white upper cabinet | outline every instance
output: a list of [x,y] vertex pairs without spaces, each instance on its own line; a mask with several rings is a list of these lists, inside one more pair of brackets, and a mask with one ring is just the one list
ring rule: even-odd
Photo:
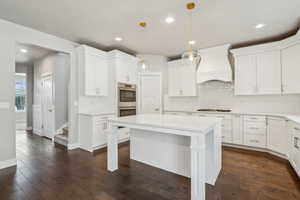
[[256,61],[256,57],[252,55],[247,55],[249,56],[240,56],[236,57],[235,62],[235,94],[238,95],[251,95],[256,94],[257,90],[257,72]]
[[279,51],[274,51],[262,53],[258,55],[257,56],[257,93],[260,94],[280,94],[281,92],[281,72],[280,55],[280,51],[278,50]]
[[79,60],[79,64],[81,69],[84,74],[84,95],[87,96],[107,96],[108,94],[108,65],[106,52],[83,45],[79,47],[78,48]]
[[172,61],[168,63],[168,77],[169,81],[168,88],[168,92],[169,96],[177,97],[182,96],[196,96],[196,66],[185,60],[175,60],[177,61]]
[[281,53],[282,63],[282,79],[283,93],[287,94],[300,93],[300,81],[299,77],[300,73],[300,41],[298,44],[294,44],[283,49],[282,49]]
[[137,84],[137,79],[138,71],[137,67],[138,59],[137,57],[133,56],[117,50],[112,50],[114,51],[109,52],[109,59],[116,71],[116,81],[118,82],[130,84]]
[[268,94],[281,94],[281,74],[280,55],[280,51],[272,51],[270,52],[266,52],[252,55],[248,55],[236,56],[235,61],[235,95],[245,95]]
[[281,41],[260,45],[237,49],[231,50],[235,59],[235,95],[252,95],[275,94],[291,94],[300,93],[300,81],[299,77],[300,71],[300,30],[295,36],[294,36]]

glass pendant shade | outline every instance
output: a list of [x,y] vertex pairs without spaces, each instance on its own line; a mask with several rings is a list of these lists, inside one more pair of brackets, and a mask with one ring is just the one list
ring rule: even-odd
[[146,71],[147,69],[147,64],[145,60],[143,59],[141,59],[137,64],[140,71]]

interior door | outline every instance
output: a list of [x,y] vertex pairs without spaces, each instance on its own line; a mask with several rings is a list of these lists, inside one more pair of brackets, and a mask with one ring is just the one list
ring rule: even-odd
[[143,114],[146,113],[161,113],[162,111],[162,105],[161,100],[162,96],[161,81],[161,74],[142,74],[140,75],[139,96],[139,113]]
[[43,136],[47,137],[51,139],[54,137],[55,128],[54,119],[54,114],[53,95],[53,80],[52,75],[47,75],[42,78],[42,91],[41,95],[42,113],[42,126]]

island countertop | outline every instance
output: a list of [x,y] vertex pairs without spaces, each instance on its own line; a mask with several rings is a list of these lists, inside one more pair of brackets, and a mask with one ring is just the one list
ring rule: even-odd
[[132,116],[113,118],[108,120],[110,123],[115,124],[133,125],[153,127],[154,128],[161,128],[172,129],[181,131],[185,131],[197,133],[206,133],[206,131],[213,128],[216,124],[221,122],[220,118],[211,117],[207,117],[203,118],[195,116],[179,116],[164,114],[137,114],[139,115]]

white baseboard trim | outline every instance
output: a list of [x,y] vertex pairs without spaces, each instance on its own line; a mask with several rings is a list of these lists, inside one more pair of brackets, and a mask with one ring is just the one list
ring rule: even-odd
[[15,159],[9,159],[11,160],[0,161],[0,169],[8,168],[9,167],[16,166],[17,164],[17,160]]
[[73,144],[68,144],[68,150],[72,150],[80,148],[80,144],[79,143],[75,143]]
[[255,151],[261,152],[268,153],[275,156],[280,157],[280,158],[288,160],[288,156],[286,155],[281,154],[268,149],[253,147],[252,147],[241,145],[234,144],[222,143],[223,146],[231,147],[236,148]]

